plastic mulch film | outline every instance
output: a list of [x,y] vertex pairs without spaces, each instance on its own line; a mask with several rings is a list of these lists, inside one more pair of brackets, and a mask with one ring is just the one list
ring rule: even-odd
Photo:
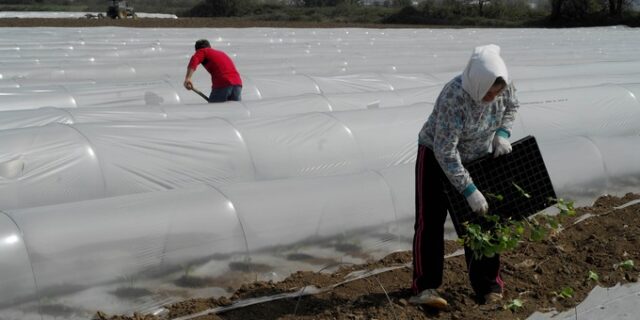
[[[407,249],[406,239],[401,238],[389,186],[383,178],[373,171],[357,175],[242,183],[225,186],[219,190],[204,188],[155,192],[37,208],[5,211],[21,231],[15,235],[25,243],[37,288],[37,294],[12,292],[5,301],[21,301],[0,309],[2,315],[18,315],[9,319],[30,318],[53,308],[64,304],[68,319],[84,318],[99,309],[113,314],[143,309],[150,312],[164,304],[182,299],[185,295],[223,295],[249,281],[282,279],[292,272],[303,269],[319,269],[342,263],[359,263],[385,255],[391,250]],[[11,253],[3,249],[2,255]]]
[[[120,93],[115,89],[106,90],[104,94],[91,98],[106,101],[102,105],[111,107],[49,108],[1,111],[0,129],[9,129],[58,123],[82,123],[91,122],[199,119],[209,117],[219,117],[233,120],[242,118],[292,115],[310,112],[361,110],[401,107],[417,103],[434,103],[442,85],[435,85],[429,87],[402,89],[390,91],[322,94],[303,94],[294,96],[236,102],[229,102],[212,106],[193,94],[189,95],[199,98],[192,104],[175,103],[175,100],[165,99],[151,91],[139,90],[137,98],[125,99],[113,98],[118,95],[127,95],[131,93]],[[625,134],[634,130],[634,123],[640,119],[640,103],[637,99],[639,94],[638,83],[625,83],[617,85],[604,85],[537,91],[529,91],[517,84],[518,96],[521,106],[517,121],[526,125],[525,129],[535,134],[539,140],[556,139],[564,136],[585,135],[610,135]],[[30,96],[25,96],[23,100],[36,106],[40,104],[47,105],[49,100],[45,99],[33,101]],[[582,126],[578,123],[589,123],[589,126]],[[617,112],[607,112],[614,107]],[[101,104],[93,102],[93,107]]]
[[[397,250],[410,249],[414,211],[414,167],[417,133],[429,114],[442,85],[461,72],[475,44],[499,43],[517,89],[521,104],[511,141],[534,134],[557,196],[585,204],[604,194],[638,190],[640,138],[638,130],[637,29],[616,27],[554,30],[534,29],[209,29],[196,37],[190,29],[126,29],[127,38],[110,28],[65,29],[51,28],[24,28],[0,38],[0,109],[12,112],[0,117],[0,138],[0,255],[1,285],[0,319],[86,319],[99,309],[111,314],[157,312],[163,305],[186,298],[229,295],[241,284],[257,280],[278,280],[297,270],[321,270],[334,265],[365,262]],[[229,53],[244,78],[243,101],[212,105],[181,86],[195,38],[208,37],[214,47]],[[193,78],[199,89],[208,94],[211,77],[200,68]]]
[[88,199],[105,196],[105,186],[99,160],[94,148],[83,135],[71,127],[64,125],[55,124],[47,126],[27,129],[8,130],[0,131],[0,139],[3,143],[0,159],[0,199],[3,209],[19,207],[31,207],[59,202],[63,198],[66,202]]
[[[0,277],[0,304],[0,310],[4,311],[14,305],[22,303],[27,299],[33,299],[37,292],[37,288],[34,279],[29,255],[25,244],[22,237],[23,233],[10,217],[0,211],[0,270],[2,270],[2,277]],[[10,313],[8,317],[19,320],[18,316]],[[5,317],[4,312],[0,312]]]
[[186,187],[202,184],[218,184],[254,180],[254,166],[245,142],[239,132],[227,121],[217,118],[182,121],[114,123],[76,125],[77,130],[83,134],[91,143],[100,162],[106,193],[111,196],[149,191],[155,191]]

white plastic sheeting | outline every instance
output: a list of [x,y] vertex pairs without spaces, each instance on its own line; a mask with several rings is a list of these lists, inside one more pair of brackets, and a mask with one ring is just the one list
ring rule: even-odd
[[[48,107],[37,109],[13,110],[0,112],[0,130],[46,125],[50,123],[62,123],[69,124],[95,122],[198,119],[209,117],[220,117],[231,120],[253,117],[278,116],[315,112],[358,110],[398,107],[421,103],[434,103],[442,85],[429,86],[389,91],[378,91],[354,93],[320,94],[311,93],[268,99],[226,103],[221,105],[212,105],[200,101],[196,104],[175,104],[180,98],[172,99],[173,91],[169,90],[163,92],[164,97],[148,92],[141,99],[131,98],[122,98],[137,90],[133,89],[114,91],[110,94],[101,94],[97,97],[80,96],[81,101],[94,100],[93,105],[112,105],[125,102],[131,106],[96,108],[54,108]],[[615,133],[627,133],[633,130],[640,109],[638,99],[640,92],[640,83],[626,83],[529,91],[518,90],[520,103],[523,107],[521,112],[528,121],[527,126],[540,131],[533,131],[537,137],[543,137],[548,132],[564,135],[575,135],[581,130],[583,134],[598,132]],[[46,98],[38,98],[39,93],[28,91],[29,99],[12,99],[23,105],[45,104],[54,98],[50,96]],[[76,100],[68,96],[68,100],[76,105]],[[588,121],[591,125],[584,125],[584,121]],[[570,123],[565,123],[572,119],[577,120]],[[174,104],[163,103],[169,100]],[[141,87],[147,84],[137,83]],[[609,112],[615,107],[616,112]]]
[[413,106],[383,109],[326,113],[310,113],[281,117],[258,117],[232,121],[221,118],[174,121],[116,122],[69,125],[57,125],[0,131],[0,141],[7,140],[0,156],[0,198],[4,209],[20,208],[143,192],[181,188],[201,184],[221,185],[235,182],[358,173],[367,170],[376,170],[413,161],[415,154],[415,133],[421,127],[424,115],[429,113],[431,104],[420,104]]
[[[32,269],[38,292],[51,297],[64,296],[69,308],[81,315],[96,307],[111,312],[121,312],[170,302],[180,298],[169,294],[189,271],[200,277],[210,277],[221,283],[237,283],[258,279],[279,279],[298,268],[309,268],[309,264],[296,264],[296,259],[309,259],[313,263],[327,264],[340,262],[328,249],[347,251],[337,255],[345,257],[387,252],[391,250],[408,248],[412,211],[412,178],[413,166],[409,164],[394,167],[378,172],[300,179],[272,180],[224,185],[218,188],[188,189],[148,193],[37,208],[5,211],[8,217],[4,224],[3,260],[23,264],[9,269],[24,279],[24,270]],[[555,185],[561,196],[595,196],[607,191],[636,191],[640,174],[635,166],[627,164],[614,165],[611,171],[626,181],[616,181],[603,170],[605,158],[598,159],[598,155],[608,152],[634,154],[633,161],[638,160],[637,152],[627,150],[628,146],[640,144],[640,137],[612,144],[610,139],[603,139],[599,146],[581,138],[553,143],[542,149]],[[4,314],[16,314],[15,318],[28,319],[34,304],[33,281],[23,281],[4,301],[16,302]],[[145,288],[136,299],[128,300],[118,296],[127,290]],[[223,288],[211,288],[199,294],[223,294]],[[589,176],[581,175],[580,169],[594,172]],[[18,286],[11,278],[6,278],[9,285]],[[588,159],[575,163],[566,159]]]
[[[183,89],[179,91],[171,81],[162,80],[113,82],[98,84],[92,82],[64,84],[57,86],[23,86],[6,82],[0,97],[0,111],[46,107],[71,108],[135,106],[142,106],[203,103],[203,98]],[[243,77],[243,100],[247,101],[313,94],[334,95],[336,100],[340,94],[361,93],[360,96],[366,93],[383,93],[394,89],[394,83],[403,90],[420,87],[426,77],[413,75],[401,76],[378,74],[358,74],[346,76],[320,77],[293,75],[262,77]],[[53,82],[58,79],[48,79]]]
[[[413,174],[418,131],[429,114],[442,85],[462,69],[474,45],[499,43],[518,87],[521,106],[512,139],[531,134],[537,137],[557,195],[587,203],[603,193],[639,192],[640,122],[637,29],[615,28],[553,30],[534,29],[386,30],[350,29],[295,30],[291,29],[128,29],[124,39],[120,28],[70,29],[12,29],[14,37],[0,39],[0,204],[0,288],[0,316],[4,319],[85,319],[99,309],[112,313],[158,310],[162,305],[186,297],[223,295],[246,281],[279,279],[296,270],[317,270],[328,265],[359,262],[410,247],[413,214]],[[232,55],[245,80],[243,102],[209,105],[180,86],[194,40],[205,37]],[[196,72],[196,82],[202,90],[210,81],[205,71]]]
[[[236,119],[212,118],[198,120],[88,123],[0,131],[0,140],[5,147],[0,155],[0,172],[6,179],[0,183],[0,196],[6,209],[58,203],[141,192],[175,189],[203,183],[217,185],[235,182],[358,173],[367,170],[377,170],[412,162],[415,155],[415,135],[430,112],[432,105],[425,103],[412,106],[375,109],[362,106],[356,111],[312,112],[276,117],[252,117]],[[633,93],[639,86],[630,84],[625,88],[611,85],[585,88],[525,92],[521,94],[522,109],[514,127],[513,140],[531,134],[543,142],[575,137],[599,137],[632,136],[640,134],[640,104]],[[41,145],[23,143],[36,139]],[[49,145],[56,145],[56,152],[51,152]],[[51,163],[59,163],[54,171]],[[39,187],[50,190],[44,194]]]

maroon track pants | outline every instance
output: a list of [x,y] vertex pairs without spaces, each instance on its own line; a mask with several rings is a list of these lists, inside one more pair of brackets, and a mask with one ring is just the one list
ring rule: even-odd
[[[416,212],[414,228],[413,253],[413,276],[412,289],[415,295],[426,289],[438,288],[442,284],[444,257],[444,226],[448,210],[448,203],[441,183],[450,183],[443,172],[432,151],[427,147],[419,145],[415,173],[415,200]],[[472,287],[476,294],[481,297],[490,292],[502,292],[503,282],[499,275],[500,265],[500,260],[498,255],[491,258],[474,259],[471,249],[465,246],[465,257]],[[458,237],[462,237],[465,231],[463,225],[464,221],[459,221],[451,214],[452,220]]]

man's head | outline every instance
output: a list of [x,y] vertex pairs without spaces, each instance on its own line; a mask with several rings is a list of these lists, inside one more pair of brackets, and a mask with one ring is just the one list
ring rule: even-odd
[[200,39],[195,42],[195,50],[198,50],[204,48],[210,48],[211,46],[208,40],[204,39]]

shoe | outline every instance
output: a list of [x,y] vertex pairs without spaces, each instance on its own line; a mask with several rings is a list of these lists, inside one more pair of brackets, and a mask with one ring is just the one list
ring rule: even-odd
[[490,292],[484,296],[485,304],[489,304],[493,305],[501,303],[503,297],[502,293],[494,292]]
[[410,303],[415,304],[419,304],[424,305],[441,310],[446,309],[448,305],[447,301],[439,295],[436,289],[426,289],[422,291],[422,292],[415,296],[412,296],[409,300]]

